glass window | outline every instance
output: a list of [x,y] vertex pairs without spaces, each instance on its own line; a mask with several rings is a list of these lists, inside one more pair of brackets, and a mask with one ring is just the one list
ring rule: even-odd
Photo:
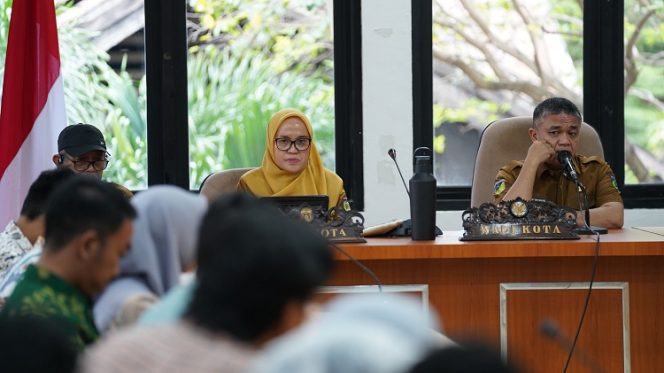
[[487,0],[433,0],[432,16],[433,20],[433,118],[435,162],[434,172],[440,186],[470,186],[476,153],[481,133],[486,125],[499,118],[518,116],[530,116],[536,104],[547,97],[562,96],[570,99],[582,109],[583,101],[582,59],[583,13],[578,1],[570,0],[546,2]]
[[143,1],[138,2],[129,8],[118,2],[110,1],[103,4],[106,9],[101,13],[86,0],[73,5],[61,5],[57,7],[59,34],[59,42],[65,93],[67,117],[70,124],[81,122],[93,124],[101,129],[106,139],[110,160],[108,167],[104,172],[104,179],[118,183],[132,190],[147,188],[147,138],[145,87],[145,62],[142,30],[144,26]]
[[664,9],[661,4],[657,7],[644,2],[633,0],[626,0],[624,4],[625,76],[625,184],[662,183],[664,178],[664,83],[664,26]]
[[[100,11],[87,1],[74,2],[57,2],[56,8],[61,65],[61,72],[64,84],[66,112],[69,125],[81,122],[96,125],[104,134],[110,155],[110,163],[104,173],[104,179],[121,184],[131,189],[144,189],[147,185],[147,150],[145,140],[147,135],[145,115],[144,55],[142,32],[143,26],[143,2],[139,1],[127,7],[114,1],[105,2],[102,6],[106,9]],[[2,68],[0,76],[4,75],[4,62],[9,22],[8,0],[0,3],[0,37]]]
[[272,114],[282,108],[293,107],[302,110],[310,119],[314,128],[316,141],[326,167],[334,169],[334,101],[332,15],[331,0],[301,0],[297,1],[265,0],[248,1],[228,0],[189,0],[188,31],[188,76],[190,171],[191,188],[198,188],[202,180],[212,172],[231,168],[259,166],[264,152],[265,128]]

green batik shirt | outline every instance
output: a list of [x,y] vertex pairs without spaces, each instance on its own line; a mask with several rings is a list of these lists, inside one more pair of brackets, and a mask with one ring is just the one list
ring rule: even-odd
[[0,315],[2,317],[8,317],[24,315],[33,315],[53,319],[67,333],[74,347],[80,351],[90,344],[96,341],[99,335],[94,323],[90,300],[70,284],[45,269],[34,265],[30,265],[8,299]]

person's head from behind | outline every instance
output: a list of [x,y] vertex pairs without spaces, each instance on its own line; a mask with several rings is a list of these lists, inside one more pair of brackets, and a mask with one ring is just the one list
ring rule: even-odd
[[58,136],[58,154],[53,155],[52,159],[57,168],[67,168],[77,173],[93,175],[101,179],[104,170],[109,163],[105,140],[101,131],[92,125],[79,123],[65,127]]
[[313,130],[309,120],[306,115],[299,111],[294,109],[282,109],[273,115],[268,124],[266,149],[278,167],[285,172],[291,174],[296,174],[301,172],[308,166],[311,149],[313,146]]
[[198,249],[198,284],[186,316],[193,323],[208,331],[227,334],[240,341],[257,345],[296,326],[303,318],[305,304],[315,289],[325,281],[331,270],[333,262],[329,246],[320,235],[301,222],[289,219],[273,207],[248,195],[240,194],[231,194],[212,203],[201,225]]
[[[551,145],[556,152],[564,150],[568,151],[574,155],[576,154],[582,123],[582,117],[580,112],[576,105],[567,99],[559,97],[554,97],[545,100],[536,106],[533,115],[533,122],[532,126],[529,130],[529,135],[533,141],[543,141]],[[559,163],[555,156],[547,162],[554,166],[559,166]]]
[[61,324],[56,321],[36,316],[15,316],[11,318],[0,318],[0,356],[2,356],[2,371],[9,373],[17,372],[24,373],[62,373],[75,372],[77,352],[73,347],[67,335],[61,328]]
[[178,187],[170,185],[160,185],[151,187],[132,198],[131,203],[137,211],[138,216],[134,223],[134,233],[132,239],[132,250],[121,260],[121,275],[140,275],[155,294],[161,295],[178,283],[180,272],[195,265],[197,243],[200,223],[208,205],[207,199],[201,195],[195,194]]
[[408,373],[435,373],[439,372],[454,373],[513,373],[516,371],[504,363],[498,353],[489,349],[487,346],[475,343],[468,343],[470,344],[450,346],[432,351],[412,368]]
[[31,185],[24,200],[20,214],[31,221],[43,216],[49,198],[57,186],[72,176],[73,172],[68,169],[55,169],[51,170],[43,171]]
[[438,324],[431,314],[427,315],[421,301],[414,298],[383,293],[338,296],[327,303],[319,316],[300,329],[281,338],[268,345],[254,365],[253,373],[310,373],[313,366],[318,373],[334,372],[357,373],[365,372],[386,373],[402,373],[422,358],[424,354],[440,343],[434,331]]
[[[17,223],[26,235],[33,236],[32,231],[37,235],[34,237],[28,237],[34,245],[35,237],[44,235],[44,215],[47,203],[49,198],[57,187],[59,185],[75,174],[70,169],[55,169],[51,170],[43,171],[31,185],[24,200]],[[30,228],[25,226],[30,224]]]
[[57,188],[48,203],[45,216],[46,225],[45,234],[45,246],[40,263],[56,257],[62,258],[53,262],[67,268],[58,268],[58,270],[67,274],[67,279],[88,296],[92,296],[100,292],[117,273],[119,260],[128,250],[133,230],[132,222],[136,214],[134,209],[124,195],[111,184],[93,178],[82,176],[74,176]]

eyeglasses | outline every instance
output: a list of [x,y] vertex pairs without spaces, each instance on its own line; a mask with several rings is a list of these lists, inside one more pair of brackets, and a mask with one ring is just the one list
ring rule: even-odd
[[73,163],[73,168],[77,171],[82,172],[87,170],[91,165],[95,171],[101,171],[107,168],[109,160],[105,159],[93,160],[94,161],[82,160],[77,160],[63,154],[60,156],[65,157]]
[[285,151],[289,151],[293,145],[297,151],[304,151],[310,148],[311,143],[311,139],[306,137],[300,137],[294,140],[289,140],[291,139],[283,137],[281,138],[276,138],[275,143],[278,150]]

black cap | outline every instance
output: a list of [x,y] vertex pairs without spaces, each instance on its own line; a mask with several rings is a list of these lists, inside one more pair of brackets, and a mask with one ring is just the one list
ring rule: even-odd
[[58,138],[58,151],[65,151],[72,156],[77,157],[85,153],[92,151],[102,151],[106,152],[106,144],[103,135],[99,129],[92,125],[79,123],[80,124],[71,125],[62,130]]

